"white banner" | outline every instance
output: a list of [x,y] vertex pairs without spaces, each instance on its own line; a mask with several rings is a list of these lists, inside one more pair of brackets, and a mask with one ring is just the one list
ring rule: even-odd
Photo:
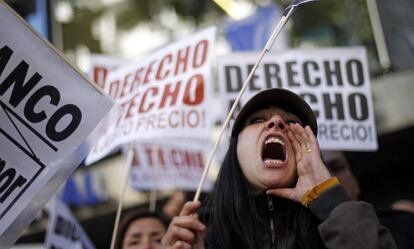
[[[196,191],[203,172],[205,164],[206,156],[211,148],[211,144],[209,140],[183,139],[176,141],[167,141],[163,140],[151,141],[151,143],[135,144],[135,154],[130,173],[130,185],[134,188],[140,190],[146,190],[157,189],[161,190],[170,189],[179,189],[191,191]],[[211,189],[213,182],[209,177],[204,185],[204,190],[207,191]]]
[[115,69],[120,66],[124,64],[124,66],[128,62],[125,60],[109,56],[94,54],[92,54],[90,58],[90,62],[88,74],[94,83],[95,82],[100,89],[105,89],[105,85],[106,79],[110,71]]
[[83,229],[72,214],[65,204],[58,200],[59,199],[54,199],[51,204],[49,211],[49,220],[45,242],[45,249],[71,249],[75,248],[84,249],[96,249]]
[[[256,92],[260,90],[275,87],[288,89],[302,96],[313,109],[318,121],[318,139],[322,149],[349,150],[361,151],[377,149],[377,139],[375,126],[369,74],[366,53],[364,48],[325,48],[327,49],[293,50],[283,53],[272,53],[265,56],[251,80],[242,99],[242,103]],[[223,115],[226,115],[249,73],[258,58],[258,53],[238,53],[220,57],[218,61],[218,73],[220,85],[220,93],[224,104]]]
[[211,136],[211,128],[209,106],[211,95],[211,69],[210,64],[214,49],[215,28],[209,28],[190,37],[174,43],[159,50],[142,61],[119,68],[109,73],[105,87],[105,91],[122,106],[124,113],[119,119],[115,120],[112,126],[107,129],[106,133],[98,142],[87,159],[87,163],[97,160],[119,145],[128,143],[138,140],[145,140],[157,138],[203,137],[207,138]]
[[33,219],[44,204],[71,173],[75,170],[90,148],[90,141],[83,142],[114,103],[91,84],[76,70],[57,53],[12,12],[4,2],[0,0],[0,142],[1,146],[0,155],[0,247],[4,248],[10,246]]

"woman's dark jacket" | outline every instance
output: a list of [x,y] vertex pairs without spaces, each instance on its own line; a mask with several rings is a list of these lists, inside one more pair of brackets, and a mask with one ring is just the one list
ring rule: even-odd
[[[351,201],[344,191],[343,186],[337,186],[325,192],[310,204],[309,208],[314,217],[315,225],[309,224],[302,224],[305,226],[305,240],[306,238],[306,233],[319,235],[317,244],[314,240],[312,245],[320,245],[319,248],[338,249],[390,249],[397,248],[393,239],[389,231],[384,227],[379,224],[378,218],[372,205],[365,202],[357,201]],[[275,197],[268,198],[265,194],[256,197],[259,223],[256,230],[256,247],[262,249],[287,248],[292,249],[309,247],[302,242],[298,242],[297,235],[293,236],[292,242],[287,239],[288,243],[281,246],[278,242],[278,236],[291,236],[283,233],[290,221],[285,218],[290,216],[285,213],[293,209],[286,210],[287,202],[293,202],[287,200]],[[304,208],[299,203],[294,203],[299,208]],[[208,245],[206,247],[210,249]]]

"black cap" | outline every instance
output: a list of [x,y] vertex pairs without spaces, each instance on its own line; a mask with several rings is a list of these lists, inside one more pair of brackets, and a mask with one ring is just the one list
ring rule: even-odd
[[317,123],[316,118],[312,110],[308,104],[299,96],[293,92],[285,89],[279,88],[273,88],[265,90],[259,92],[247,101],[247,102],[242,108],[236,118],[231,133],[232,137],[237,136],[244,126],[244,124],[249,115],[265,107],[270,106],[274,106],[279,107],[285,110],[294,114],[301,120],[303,125],[305,126],[309,125],[316,137],[317,133]]

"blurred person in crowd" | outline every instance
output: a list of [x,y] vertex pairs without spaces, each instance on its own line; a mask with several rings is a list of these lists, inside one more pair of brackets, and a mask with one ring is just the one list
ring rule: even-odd
[[165,233],[168,225],[164,218],[156,213],[145,211],[134,211],[125,215],[121,221],[118,231],[118,233],[115,245],[115,249],[162,249],[161,240]]
[[186,202],[178,217],[173,219],[162,241],[164,248],[202,248],[223,249],[236,248],[240,249],[295,248],[397,248],[388,230],[378,224],[378,219],[372,206],[368,203],[353,201],[345,192],[337,178],[331,176],[322,160],[316,136],[317,132],[316,119],[311,109],[304,100],[294,93],[283,89],[269,89],[260,92],[250,99],[243,107],[236,118],[232,129],[228,151],[224,160],[209,203],[210,215],[207,226],[200,221],[195,213],[201,206],[201,202]]
[[[414,214],[408,212],[403,209],[411,206],[406,202],[396,202],[391,205],[391,209],[388,209],[377,212],[381,224],[389,229],[394,239],[396,244],[399,249],[414,249]],[[322,151],[322,156],[326,166],[332,175],[337,177],[348,194],[353,200],[359,200],[360,188],[356,178],[351,171],[349,163],[344,153],[340,151]],[[399,209],[395,207],[395,203],[401,203],[402,205]]]
[[322,151],[322,156],[323,160],[331,175],[336,176],[339,180],[347,193],[353,200],[359,200],[360,190],[359,184],[356,178],[351,171],[347,160],[344,153],[340,151]]

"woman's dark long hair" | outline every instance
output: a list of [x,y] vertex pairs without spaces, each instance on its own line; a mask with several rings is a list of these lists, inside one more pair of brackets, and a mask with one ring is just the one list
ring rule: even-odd
[[[259,249],[257,243],[257,231],[261,223],[260,224],[259,212],[266,214],[267,210],[258,210],[257,205],[257,197],[241,170],[237,157],[237,138],[231,138],[230,145],[224,160],[213,192],[207,204],[210,214],[208,225],[208,232],[205,239],[207,248],[212,249],[227,249],[231,248],[246,249]],[[278,198],[282,201],[274,204],[277,205],[283,205],[283,215],[276,215],[280,217],[275,222],[281,224],[276,224],[276,236],[277,248],[294,248],[319,249],[324,247],[317,229],[319,222],[308,209],[298,203],[284,199]],[[263,194],[263,199],[267,198]]]

